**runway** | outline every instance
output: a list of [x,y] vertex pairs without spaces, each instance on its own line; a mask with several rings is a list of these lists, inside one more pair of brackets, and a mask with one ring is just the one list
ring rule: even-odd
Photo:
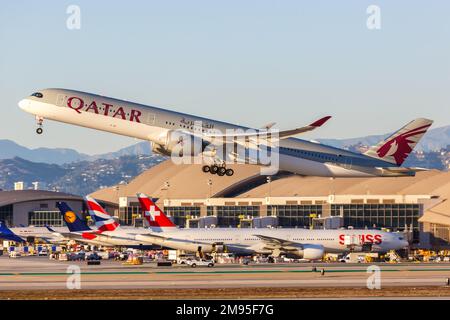
[[[313,264],[309,263],[271,264],[265,264],[244,266],[240,265],[217,265],[213,268],[191,268],[186,266],[158,267],[152,263],[139,266],[130,266],[114,261],[104,261],[98,266],[87,266],[85,262],[68,262],[52,261],[45,257],[24,257],[17,259],[0,257],[0,290],[32,290],[67,289],[67,282],[69,278],[73,280],[72,271],[68,271],[68,266],[76,266],[80,268],[81,289],[86,290],[177,289],[209,289],[234,288],[366,288],[368,279],[374,273],[366,271],[370,264],[346,264],[332,263]],[[379,264],[380,270],[380,287],[445,287],[450,276],[450,264],[425,264]],[[313,265],[319,270],[325,269],[324,276],[319,272],[312,272]]]

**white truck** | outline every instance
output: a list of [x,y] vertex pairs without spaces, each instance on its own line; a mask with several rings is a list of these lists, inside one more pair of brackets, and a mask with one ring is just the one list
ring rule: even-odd
[[348,263],[365,263],[366,261],[366,257],[377,258],[378,258],[378,253],[366,253],[356,252],[352,252],[348,254],[340,259],[339,258],[339,262]]

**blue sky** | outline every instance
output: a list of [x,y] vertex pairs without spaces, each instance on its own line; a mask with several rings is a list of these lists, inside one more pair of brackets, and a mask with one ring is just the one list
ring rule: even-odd
[[[281,130],[306,124],[324,115],[332,115],[333,119],[323,128],[304,137],[309,138],[343,138],[385,133],[396,129],[415,117],[428,117],[435,120],[435,127],[450,125],[450,1],[438,1],[256,1],[54,1],[39,1],[5,1],[0,12],[0,109],[3,119],[0,129],[0,139],[10,139],[29,147],[67,147],[91,154],[115,150],[133,143],[132,139],[88,129],[46,121],[44,136],[35,136],[35,120],[16,106],[19,100],[39,88],[62,87],[92,92],[255,127],[276,121]],[[81,8],[81,30],[66,29],[66,9],[73,3]],[[381,8],[381,30],[368,30],[366,8],[373,3]]]

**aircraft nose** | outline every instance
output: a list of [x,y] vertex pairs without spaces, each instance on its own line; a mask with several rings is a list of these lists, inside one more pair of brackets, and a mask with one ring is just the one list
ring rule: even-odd
[[26,111],[28,107],[30,102],[29,101],[28,99],[22,99],[18,104],[21,109],[25,111]]

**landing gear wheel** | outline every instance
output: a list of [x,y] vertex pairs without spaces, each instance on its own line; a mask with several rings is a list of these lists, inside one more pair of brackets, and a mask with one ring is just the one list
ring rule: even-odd
[[41,128],[37,128],[36,131],[36,133],[40,135],[41,134],[43,133],[43,129]]
[[218,173],[219,167],[216,165],[212,165],[210,168],[210,173],[213,174],[214,174]]
[[220,167],[218,170],[217,174],[220,176],[224,176],[226,172],[227,171],[225,167]]
[[202,167],[202,171],[205,173],[211,172],[210,171],[211,167],[206,165]]
[[227,169],[225,172],[226,175],[229,176],[233,176],[234,172],[234,170],[232,169]]

